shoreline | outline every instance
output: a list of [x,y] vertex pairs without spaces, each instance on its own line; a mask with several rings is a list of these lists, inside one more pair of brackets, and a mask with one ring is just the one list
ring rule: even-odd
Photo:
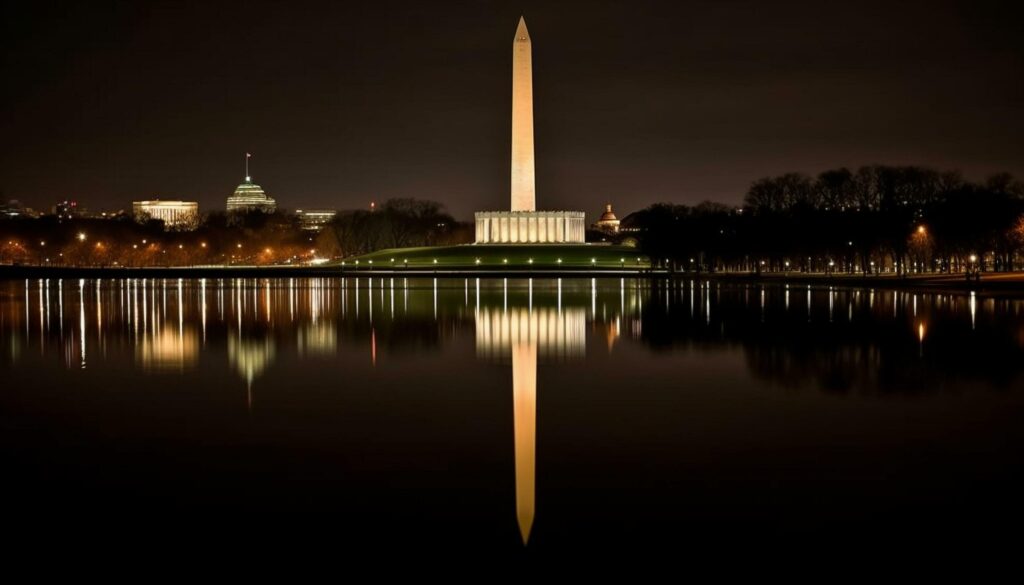
[[869,275],[857,274],[809,274],[796,272],[780,273],[729,273],[677,273],[675,278],[697,278],[711,281],[781,285],[785,284],[893,289],[929,292],[941,291],[988,294],[995,293],[1024,295],[1024,272],[1004,273],[983,273],[980,281],[967,281],[964,274],[943,274],[937,273],[909,275],[905,277],[892,274]]
[[385,277],[405,276],[454,278],[471,276],[476,277],[499,278],[513,276],[517,277],[568,278],[597,277],[619,277],[668,276],[666,271],[652,271],[648,269],[572,267],[556,268],[504,267],[500,269],[492,268],[462,268],[440,269],[415,267],[394,269],[355,268],[351,266],[202,266],[180,267],[66,267],[27,265],[0,265],[0,279],[31,278],[250,278],[380,276]]
[[963,274],[932,274],[901,276],[889,274],[871,275],[783,273],[687,272],[670,273],[664,270],[579,267],[551,269],[525,267],[435,269],[421,268],[377,269],[330,266],[233,266],[153,267],[67,267],[24,265],[0,265],[0,279],[77,278],[249,278],[376,276],[387,277],[403,276],[447,278],[471,277],[490,278],[522,277],[561,278],[634,277],[662,280],[701,280],[750,284],[840,286],[845,287],[988,293],[1014,293],[1024,295],[1024,272],[983,274],[980,282],[968,282]]

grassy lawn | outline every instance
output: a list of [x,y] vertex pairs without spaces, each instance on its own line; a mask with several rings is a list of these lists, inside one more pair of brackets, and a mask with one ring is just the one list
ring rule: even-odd
[[525,244],[521,245],[468,245],[390,249],[345,259],[345,266],[353,268],[428,268],[435,267],[440,269],[453,268],[564,268],[649,268],[649,260],[635,248],[618,246],[596,245],[563,245]]

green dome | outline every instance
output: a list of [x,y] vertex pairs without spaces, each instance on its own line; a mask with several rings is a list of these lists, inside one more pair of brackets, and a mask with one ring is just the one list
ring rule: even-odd
[[276,210],[276,201],[268,196],[260,186],[252,182],[251,177],[246,177],[245,181],[237,186],[233,194],[227,200],[227,211],[230,212],[240,211],[244,212],[249,211],[255,211],[272,212]]

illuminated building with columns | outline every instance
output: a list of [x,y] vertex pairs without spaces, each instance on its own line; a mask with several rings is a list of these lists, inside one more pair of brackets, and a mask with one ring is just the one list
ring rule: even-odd
[[186,201],[147,200],[133,202],[133,214],[137,221],[144,220],[148,218],[162,220],[167,230],[190,230],[198,227],[199,220],[198,203]]

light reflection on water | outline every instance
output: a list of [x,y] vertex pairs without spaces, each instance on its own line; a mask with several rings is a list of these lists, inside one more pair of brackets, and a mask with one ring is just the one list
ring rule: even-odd
[[[0,283],[0,325],[4,371],[61,363],[68,370],[62,378],[74,383],[77,371],[129,368],[128,377],[143,386],[147,376],[210,376],[219,368],[228,370],[242,385],[237,407],[251,413],[260,409],[261,380],[277,367],[304,370],[296,376],[316,376],[317,364],[354,350],[370,369],[401,367],[403,355],[437,356],[456,381],[464,359],[495,367],[486,374],[497,388],[510,388],[516,519],[523,543],[528,542],[541,504],[537,496],[538,418],[538,397],[559,388],[545,388],[540,372],[572,367],[580,387],[602,387],[602,377],[587,374],[613,363],[620,369],[633,367],[616,354],[683,360],[683,356],[720,355],[731,361],[728,371],[752,388],[807,390],[825,395],[924,396],[950,391],[1018,390],[1024,363],[1024,304],[1020,300],[949,294],[807,286],[803,296],[797,287],[736,284],[696,280],[664,282],[629,279],[415,279],[376,276],[359,278],[221,279],[32,280]],[[662,370],[642,385],[667,393],[657,400],[667,403],[723,374],[722,366],[688,363],[690,368],[670,377]],[[472,340],[473,354],[459,350],[461,340]],[[220,366],[210,360],[224,355]]]

